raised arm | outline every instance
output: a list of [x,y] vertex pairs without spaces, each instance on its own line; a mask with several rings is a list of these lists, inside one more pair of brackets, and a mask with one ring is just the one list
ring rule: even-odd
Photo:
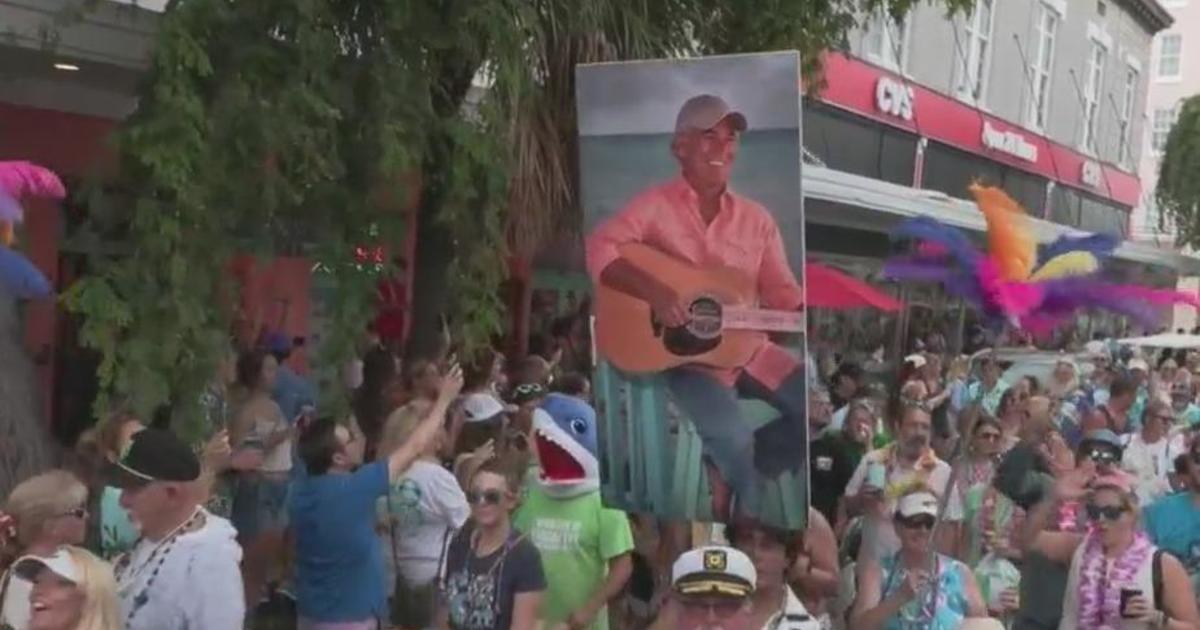
[[1078,469],[1068,473],[1055,484],[1054,489],[1027,514],[1017,542],[1019,548],[1022,552],[1035,551],[1060,564],[1068,565],[1076,549],[1082,540],[1080,535],[1071,533],[1047,531],[1057,513],[1061,502],[1080,499],[1086,495],[1086,488],[1094,474],[1086,469]]
[[394,481],[409,468],[412,463],[424,453],[442,428],[448,407],[461,391],[463,384],[462,369],[457,365],[452,365],[443,379],[437,400],[407,440],[388,456],[388,472],[390,481]]
[[858,589],[852,610],[848,627],[863,630],[883,630],[888,620],[895,616],[904,605],[913,598],[916,591],[916,579],[913,574],[908,575],[894,592],[884,598],[882,592],[882,573],[879,565],[872,561],[868,561],[857,570]]

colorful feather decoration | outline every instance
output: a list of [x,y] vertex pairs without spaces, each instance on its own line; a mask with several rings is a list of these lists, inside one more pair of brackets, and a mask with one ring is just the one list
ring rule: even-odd
[[986,220],[989,255],[996,263],[1003,279],[1014,281],[1028,279],[1036,262],[1036,244],[1028,226],[1028,220],[1023,209],[1001,189],[988,186],[972,185],[969,189]]
[[49,281],[43,273],[25,257],[17,252],[6,247],[0,247],[0,289],[12,296],[19,299],[37,299],[49,297],[53,292]]
[[19,201],[26,198],[39,198],[62,199],[66,196],[65,188],[58,176],[47,168],[25,161],[0,161],[0,188]]
[[1091,275],[1099,271],[1101,265],[1095,255],[1087,251],[1070,251],[1059,255],[1049,260],[1038,268],[1031,276],[1030,280],[1035,282],[1067,277],[1074,277]]
[[1060,236],[1050,243],[1042,247],[1039,258],[1044,263],[1053,259],[1062,254],[1070,252],[1086,251],[1091,253],[1100,261],[1106,260],[1119,245],[1119,239],[1113,235],[1096,233],[1082,236],[1064,235]]
[[23,219],[23,209],[18,200],[4,190],[0,190],[0,222],[11,223],[20,223]]
[[939,282],[949,294],[956,295],[975,305],[993,323],[1006,322],[1040,336],[1051,332],[1081,309],[1100,308],[1128,316],[1147,328],[1160,325],[1164,309],[1175,304],[1187,304],[1200,311],[1200,296],[1177,291],[1108,283],[1099,278],[1102,262],[1110,256],[1119,242],[1109,235],[1061,236],[1043,249],[1043,261],[1036,261],[1037,247],[1024,223],[1028,220],[1015,202],[999,189],[975,186],[971,189],[988,223],[988,253],[979,252],[963,232],[926,217],[916,217],[899,225],[892,237],[916,240],[915,254],[888,259],[883,270],[886,276],[899,281]]

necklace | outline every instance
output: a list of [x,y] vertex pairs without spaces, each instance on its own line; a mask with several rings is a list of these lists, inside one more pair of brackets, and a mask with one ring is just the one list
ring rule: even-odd
[[[164,564],[180,535],[192,529],[201,519],[204,513],[202,508],[197,506],[189,518],[174,528],[152,548],[146,559],[138,564],[137,568],[132,568],[133,550],[121,556],[114,568],[114,572],[122,599],[126,598],[148,570],[149,574],[143,586],[132,599],[132,603],[125,620],[125,627],[130,627],[134,617],[149,600],[149,593]],[[133,548],[145,541],[143,536]]]
[[[906,604],[898,611],[902,628],[930,628],[937,611],[941,582],[941,556],[935,556],[930,588],[917,595],[918,599]],[[901,583],[908,576],[908,569],[903,564],[898,553],[894,558],[895,573]]]
[[1079,598],[1078,622],[1080,627],[1113,630],[1121,625],[1120,606],[1120,589],[1131,582],[1145,561],[1153,551],[1153,547],[1145,533],[1137,532],[1130,546],[1110,563],[1106,558],[1098,535],[1092,534],[1084,540],[1085,549],[1080,559],[1078,592]]

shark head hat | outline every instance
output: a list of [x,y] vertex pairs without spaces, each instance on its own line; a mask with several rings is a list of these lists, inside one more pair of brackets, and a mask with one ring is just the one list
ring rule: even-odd
[[540,466],[539,483],[549,495],[560,498],[571,498],[599,489],[599,469],[596,413],[590,405],[581,399],[561,394],[549,394],[533,414],[533,430],[534,442]]

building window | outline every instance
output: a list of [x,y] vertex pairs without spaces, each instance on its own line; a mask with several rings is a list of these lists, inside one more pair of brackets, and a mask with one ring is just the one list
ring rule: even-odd
[[972,103],[982,103],[991,47],[994,0],[976,0],[972,13],[966,17],[964,25],[965,41],[956,42],[958,63],[958,68],[955,92],[958,97]]
[[1153,113],[1152,124],[1152,136],[1151,140],[1152,148],[1155,152],[1160,152],[1164,150],[1171,130],[1175,123],[1178,111],[1173,107],[1171,108],[1156,108]]
[[1119,159],[1131,164],[1133,157],[1131,147],[1131,141],[1133,114],[1136,103],[1136,97],[1138,92],[1139,76],[1138,70],[1132,66],[1126,66],[1125,78],[1120,111],[1120,129],[1121,133]]
[[1096,143],[1096,133],[1100,109],[1103,78],[1107,55],[1107,51],[1100,42],[1092,40],[1089,54],[1085,71],[1085,78],[1083,110],[1083,123],[1081,149],[1095,151]]
[[1054,59],[1057,31],[1061,17],[1053,8],[1046,4],[1039,4],[1034,36],[1034,48],[1030,61],[1030,76],[1032,80],[1032,92],[1026,117],[1027,124],[1033,129],[1043,130],[1046,125]]
[[1162,35],[1159,43],[1158,56],[1156,67],[1157,79],[1180,79],[1182,72],[1182,34],[1171,33]]
[[870,14],[866,21],[863,46],[864,56],[882,66],[893,70],[902,71],[905,59],[906,33],[906,21],[898,22],[892,19],[885,7],[879,7]]

